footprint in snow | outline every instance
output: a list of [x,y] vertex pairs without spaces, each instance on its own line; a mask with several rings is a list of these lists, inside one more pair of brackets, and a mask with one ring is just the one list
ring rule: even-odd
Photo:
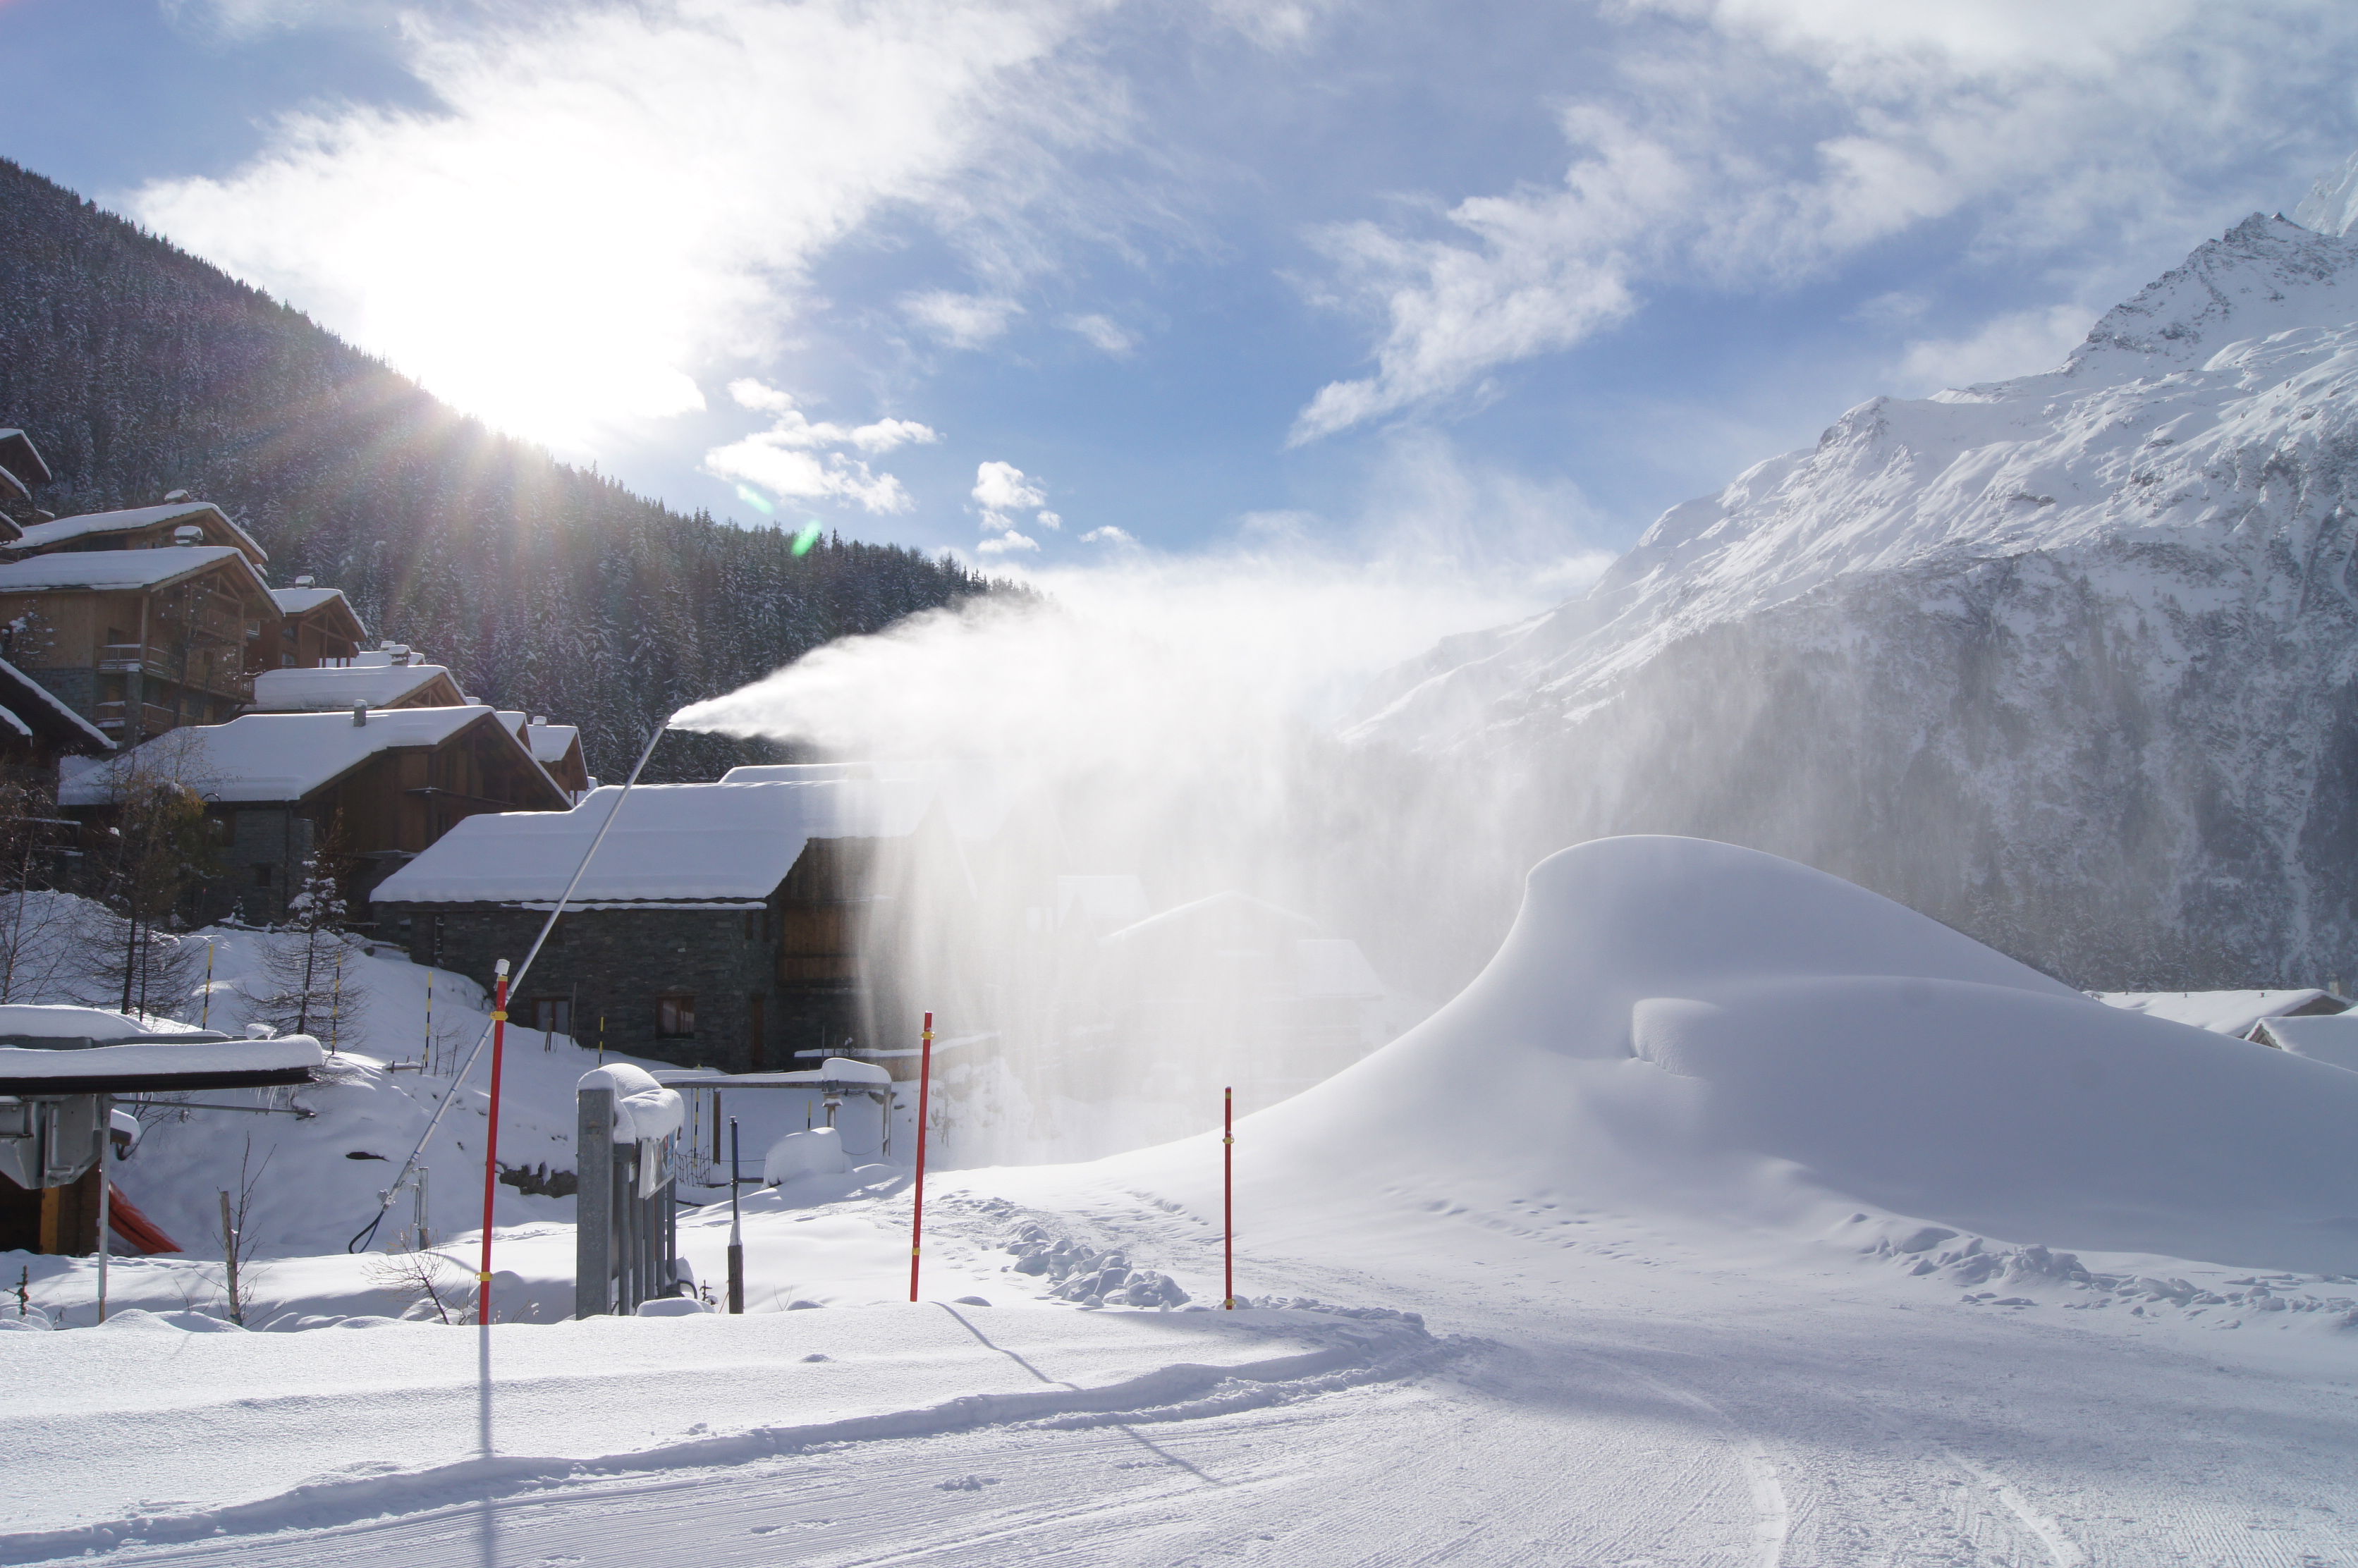
[[999,1476],[969,1476],[949,1479],[937,1483],[937,1490],[978,1492],[989,1486],[999,1484]]

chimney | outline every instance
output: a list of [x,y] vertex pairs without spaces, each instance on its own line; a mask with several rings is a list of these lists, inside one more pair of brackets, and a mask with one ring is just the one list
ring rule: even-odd
[[198,546],[203,543],[203,529],[195,525],[185,525],[174,529],[172,535],[174,544],[179,546]]
[[299,588],[309,588],[314,586],[315,579],[309,575],[300,575],[294,579],[294,586]]
[[352,723],[355,728],[365,727],[368,721],[368,704],[364,701],[354,702],[352,708]]
[[544,727],[550,723],[546,715],[533,715],[529,723],[534,726]]
[[189,492],[184,489],[176,489],[168,492],[163,498],[164,503],[173,503],[186,502],[190,499]]

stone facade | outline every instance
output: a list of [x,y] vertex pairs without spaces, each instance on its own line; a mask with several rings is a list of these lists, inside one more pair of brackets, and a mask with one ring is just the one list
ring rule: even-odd
[[[512,1025],[530,1026],[539,998],[568,1002],[578,1044],[596,1047],[602,1016],[605,1048],[635,1056],[729,1071],[791,1070],[817,1065],[795,1057],[798,1051],[835,1048],[861,1034],[864,1000],[859,986],[843,981],[781,984],[779,935],[784,925],[773,908],[673,906],[568,909],[510,1007]],[[378,903],[373,907],[378,935],[406,946],[414,961],[456,971],[492,989],[496,958],[520,965],[546,916],[546,910],[492,903]],[[665,997],[693,999],[693,1032],[663,1032],[661,1005]]]
[[302,878],[302,868],[313,850],[314,825],[297,810],[274,806],[214,808],[215,819],[222,824],[222,838],[216,849],[222,874],[206,880],[196,892],[196,925],[209,924],[232,916],[250,925],[273,925],[284,920],[287,903]]

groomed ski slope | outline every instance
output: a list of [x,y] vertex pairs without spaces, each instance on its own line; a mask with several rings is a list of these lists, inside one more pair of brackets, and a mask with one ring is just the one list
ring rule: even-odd
[[[495,1328],[492,1463],[470,1460],[477,1333],[402,1324],[282,1335],[192,1334],[154,1319],[66,1335],[0,1334],[8,1386],[40,1394],[11,1459],[13,1508],[49,1513],[0,1535],[0,1560],[293,1563],[790,1563],[2305,1564],[2358,1560],[2358,1284],[2348,1280],[2358,1074],[2101,1006],[1877,897],[1774,858],[1689,839],[1586,844],[1538,867],[1515,933],[1466,994],[1365,1064],[1239,1127],[1240,1289],[1270,1306],[1231,1316],[1055,1303],[1004,1244],[1122,1250],[1209,1302],[1218,1295],[1217,1143],[1201,1139],[1082,1166],[956,1173],[934,1192],[950,1291],[994,1304],[904,1303],[903,1184],[781,1189],[748,1227],[758,1278],[797,1277],[797,1231],[835,1227],[822,1311]],[[723,1232],[691,1225],[690,1257],[710,1273]],[[222,1464],[137,1459],[141,1441]],[[1422,1314],[1337,1314],[1296,1300]]]

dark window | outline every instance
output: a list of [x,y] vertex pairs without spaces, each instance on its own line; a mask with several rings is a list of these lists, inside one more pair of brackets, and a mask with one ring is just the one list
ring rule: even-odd
[[213,820],[217,825],[218,842],[223,845],[235,844],[237,835],[236,831],[239,813],[233,811],[223,813]]
[[273,866],[267,862],[254,863],[252,868],[254,883],[258,887],[267,888],[273,885]]
[[571,1002],[569,997],[535,998],[530,1006],[531,1027],[540,1032],[570,1034],[572,1031],[570,1013]]
[[672,994],[657,999],[657,1037],[683,1037],[694,1035],[696,1029],[695,999],[692,995]]
[[748,911],[744,916],[744,939],[749,942],[759,940],[759,917],[757,912]]

